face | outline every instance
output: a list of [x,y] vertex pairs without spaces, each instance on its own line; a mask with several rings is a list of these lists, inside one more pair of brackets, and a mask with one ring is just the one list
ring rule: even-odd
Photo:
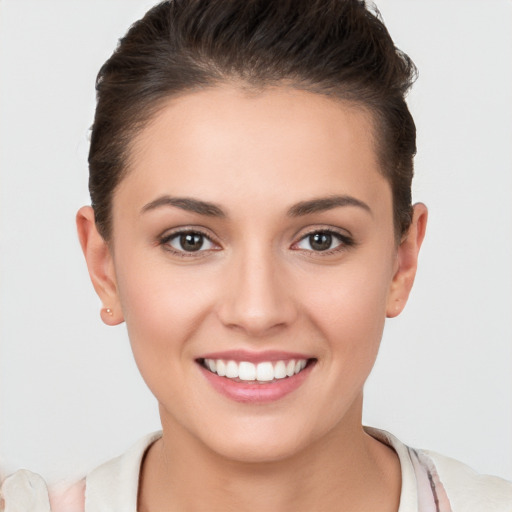
[[395,244],[391,189],[380,172],[375,153],[371,117],[362,110],[319,95],[280,87],[252,94],[227,86],[194,93],[171,100],[133,142],[129,170],[113,197],[113,237],[109,247],[100,241],[91,221],[81,235],[86,255],[97,245],[96,256],[88,257],[92,279],[105,305],[114,311],[107,323],[126,321],[134,355],[142,375],[159,402],[164,430],[184,439],[192,439],[227,458],[250,461],[283,459],[331,436],[350,436],[361,424],[362,389],[377,354],[386,315],[395,316],[404,305],[414,274],[418,244],[411,250]]

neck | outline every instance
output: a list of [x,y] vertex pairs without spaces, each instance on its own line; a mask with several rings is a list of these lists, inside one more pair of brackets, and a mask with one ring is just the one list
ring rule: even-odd
[[164,436],[149,449],[142,466],[139,492],[139,510],[143,512],[203,511],[206,503],[209,510],[238,510],[246,512],[266,510],[304,512],[313,510],[332,511],[349,510],[353,512],[361,510],[397,511],[400,489],[400,467],[395,452],[368,435],[362,430],[360,420],[355,428],[348,428],[344,423],[293,456],[278,461],[253,463],[226,459],[213,451],[175,425],[171,428],[163,422]]

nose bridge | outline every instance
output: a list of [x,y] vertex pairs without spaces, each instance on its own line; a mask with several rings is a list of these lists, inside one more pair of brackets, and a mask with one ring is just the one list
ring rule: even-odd
[[253,242],[234,252],[230,267],[229,276],[226,286],[225,300],[221,306],[220,313],[221,319],[224,324],[231,327],[236,327],[254,336],[265,334],[271,329],[288,324],[294,319],[294,310],[293,301],[286,290],[285,277],[280,266],[279,259],[271,248],[262,244]]

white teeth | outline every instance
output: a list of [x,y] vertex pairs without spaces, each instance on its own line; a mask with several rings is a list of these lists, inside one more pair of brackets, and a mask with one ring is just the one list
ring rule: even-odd
[[237,362],[232,360],[227,361],[220,359],[204,359],[204,366],[212,372],[222,377],[244,381],[269,382],[286,378],[299,373],[307,366],[307,359],[291,360],[282,360],[274,362],[261,362],[257,364],[246,361]]
[[234,361],[228,361],[227,365],[226,366],[226,377],[231,378],[238,378],[239,374],[238,364]]
[[239,363],[239,376],[240,380],[248,381],[252,381],[256,380],[256,367],[253,363],[244,361]]
[[286,368],[286,373],[288,377],[290,377],[294,375],[295,365],[295,360],[291,360],[287,363]]
[[266,382],[274,380],[274,370],[273,366],[271,362],[262,362],[257,365],[257,380],[260,381]]
[[286,366],[284,362],[285,361],[278,361],[275,366],[274,369],[274,377],[277,379],[281,379],[286,377],[287,376],[286,371]]
[[226,375],[226,366],[223,360],[217,360],[215,361],[216,367],[216,373],[221,377]]

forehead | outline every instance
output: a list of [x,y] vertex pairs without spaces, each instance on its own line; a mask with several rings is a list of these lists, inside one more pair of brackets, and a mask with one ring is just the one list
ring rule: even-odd
[[349,193],[367,201],[377,198],[389,186],[380,171],[375,148],[371,115],[361,107],[314,93],[283,87],[254,92],[226,86],[209,89],[170,99],[136,137],[132,144],[127,176],[118,189],[132,188],[141,201],[149,201],[159,194],[198,196],[206,200],[229,203],[235,197],[245,197],[248,202],[256,198],[271,202],[292,203],[314,196]]

